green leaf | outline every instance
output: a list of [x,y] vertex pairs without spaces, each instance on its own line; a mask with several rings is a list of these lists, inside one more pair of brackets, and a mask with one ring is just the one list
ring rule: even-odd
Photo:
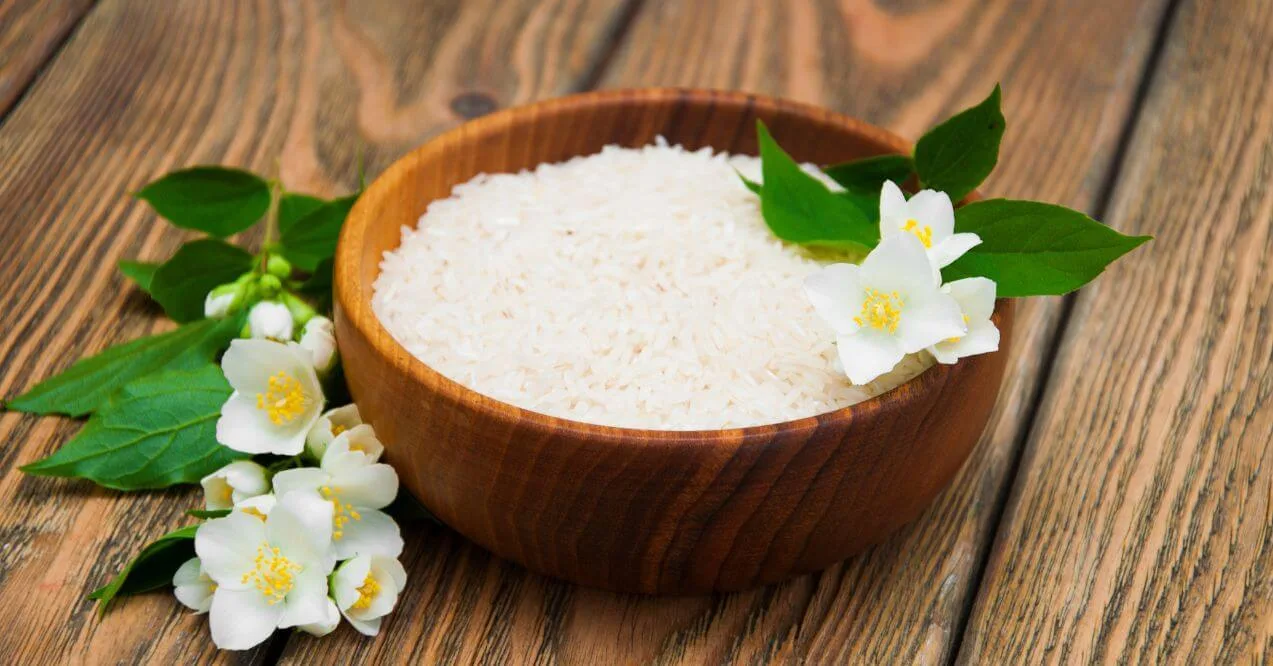
[[305,194],[285,193],[280,197],[278,215],[278,229],[280,233],[284,233],[302,219],[324,204],[325,200]]
[[200,519],[213,519],[227,516],[231,511],[230,509],[214,510],[191,509],[186,511],[186,515],[192,517]]
[[1064,294],[1079,288],[1094,279],[1111,262],[1149,240],[1150,236],[1125,236],[1079,212],[1060,206],[1036,202],[995,199],[968,204],[956,210],[956,231],[977,233],[983,242],[941,271],[946,281],[975,276],[988,277],[997,283],[998,297],[1013,297]]
[[194,541],[198,525],[182,528],[161,537],[147,546],[132,560],[106,585],[95,590],[88,595],[90,599],[98,601],[99,614],[104,614],[115,597],[142,593],[171,585],[173,576],[183,563],[195,556]]
[[222,320],[205,320],[183,326],[171,332],[139,339],[109,348],[93,356],[79,360],[65,371],[38,384],[26,393],[8,402],[6,409],[42,414],[63,414],[78,417],[93,411],[106,403],[113,392],[137,378],[162,370],[187,370],[201,367],[211,362],[238,334],[241,324],[235,317]]
[[881,155],[856,160],[827,167],[824,172],[849,192],[860,195],[874,197],[878,209],[878,200],[883,183],[890,180],[901,186],[912,174],[914,167],[911,157],[904,155]]
[[126,260],[122,260],[118,262],[118,268],[125,276],[131,280],[142,290],[150,294],[150,291],[154,276],[161,264],[157,263]]
[[22,468],[27,473],[49,476],[84,478],[117,490],[160,488],[182,483],[193,483],[230,462],[248,456],[223,446],[216,441],[216,424],[223,404],[232,392],[218,365],[208,364],[199,369],[164,372],[146,376],[125,386],[93,416],[79,434],[52,455]]
[[946,192],[957,203],[979,186],[992,171],[997,163],[1000,144],[1005,128],[1005,121],[1000,109],[1001,91],[997,84],[992,93],[981,103],[954,116],[928,132],[917,142],[914,153],[915,168],[923,187]]
[[281,233],[280,244],[282,252],[296,267],[306,271],[314,271],[322,260],[330,258],[334,255],[339,234],[344,221],[357,198],[356,194],[329,201],[317,208],[296,222],[285,232]]
[[251,254],[236,246],[214,239],[203,239],[186,243],[166,262],[156,271],[151,286],[151,294],[171,318],[180,323],[190,322],[203,318],[205,298],[212,289],[223,284],[234,282],[239,276],[252,269],[254,260]]
[[853,201],[834,193],[815,177],[807,173],[775,142],[762,122],[758,122],[758,137],[762,162],[761,208],[766,222],[778,238],[795,243],[866,249],[876,246],[879,239],[879,229]]
[[215,166],[200,166],[170,173],[144,187],[135,196],[148,202],[158,213],[178,227],[205,232],[218,237],[224,237],[248,229],[266,214],[270,204],[270,187],[266,181],[249,172]]

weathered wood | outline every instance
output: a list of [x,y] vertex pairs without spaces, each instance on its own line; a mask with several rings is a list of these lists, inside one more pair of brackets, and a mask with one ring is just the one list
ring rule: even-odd
[[[886,543],[829,570],[782,585],[730,595],[669,600],[615,595],[550,581],[494,559],[444,530],[408,542],[412,580],[401,616],[387,623],[385,637],[368,643],[345,628],[320,642],[301,635],[290,641],[283,660],[299,663],[406,657],[427,662],[704,663],[806,660],[810,663],[937,663],[950,656],[990,537],[1024,424],[1032,413],[1043,359],[1052,345],[1059,300],[1027,302],[1018,312],[1016,351],[991,427],[954,484],[920,520]],[[987,193],[1049,200],[1088,209],[1095,205],[1125,123],[1164,2],[968,2],[936,4],[891,15],[868,2],[690,2],[647,0],[602,82],[605,86],[678,85],[751,89],[821,103],[913,137],[954,110],[980,99],[998,79],[1003,82],[1009,127],[1002,161]]]
[[1126,232],[1157,237],[1080,294],[1001,526],[960,654],[964,663],[1073,663],[1082,661],[1202,664],[1269,663],[1273,658],[1273,228],[1273,99],[1264,92],[1273,73],[1273,5],[1264,0],[1184,1],[1175,19],[1114,197],[1109,222]]
[[0,118],[10,108],[96,0],[0,0]]
[[[269,171],[277,157],[287,186],[330,194],[355,185],[357,153],[364,145],[371,174],[434,132],[492,104],[501,105],[567,92],[586,76],[621,7],[593,0],[565,0],[556,3],[489,1],[351,3],[176,0],[101,0],[0,128],[0,244],[7,258],[0,270],[0,395],[11,396],[87,354],[160,328],[158,313],[117,274],[113,262],[122,257],[163,258],[188,236],[168,228],[126,194],[169,169],[195,163],[227,163]],[[3,413],[0,417],[0,504],[0,653],[13,663],[122,662],[186,663],[222,659],[258,662],[266,653],[216,654],[201,618],[194,618],[164,593],[126,601],[101,621],[84,594],[105,581],[148,540],[186,522],[179,514],[199,502],[194,491],[126,495],[95,489],[86,483],[24,476],[15,468],[52,452],[79,427],[71,421]]]

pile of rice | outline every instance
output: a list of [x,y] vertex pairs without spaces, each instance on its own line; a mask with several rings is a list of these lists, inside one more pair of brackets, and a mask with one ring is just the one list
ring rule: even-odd
[[886,391],[924,371],[932,361],[926,355],[907,358],[895,371],[866,386],[853,386],[837,368],[833,331],[814,313],[802,290],[802,282],[822,261],[776,239],[763,222],[758,197],[743,187],[734,169],[759,180],[758,158],[687,150],[661,142],[639,149],[606,148],[600,153],[515,174],[481,175],[455,188],[452,197],[432,203],[416,229],[404,227],[401,247],[385,254],[375,287],[374,310],[385,327],[408,351],[444,375],[487,396],[538,412],[597,424],[671,430],[721,428],[773,423],[833,411]]

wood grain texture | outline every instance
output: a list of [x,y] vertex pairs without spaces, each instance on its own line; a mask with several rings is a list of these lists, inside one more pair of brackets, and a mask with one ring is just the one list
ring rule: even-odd
[[0,0],[0,118],[12,106],[75,26],[88,11],[96,0]]
[[[369,171],[375,172],[431,133],[459,122],[475,107],[454,101],[474,91],[498,105],[565,92],[589,72],[590,60],[604,42],[618,7],[604,2],[394,2],[101,0],[0,128],[0,246],[7,250],[0,281],[0,310],[7,314],[0,336],[0,395],[12,396],[88,353],[160,328],[160,314],[114,270],[115,259],[167,257],[186,236],[168,228],[126,194],[167,170],[194,163],[226,163],[268,171],[277,157],[288,187],[330,194],[353,186],[357,151],[365,145]],[[70,421],[3,413],[0,417],[0,502],[7,508],[0,517],[0,648],[7,661],[26,663],[261,661],[267,653],[215,654],[202,618],[192,617],[164,593],[126,601],[102,621],[84,594],[105,581],[147,541],[184,522],[179,513],[199,502],[194,491],[127,495],[93,489],[88,483],[22,476],[16,467],[49,454],[78,428]],[[381,119],[390,111],[405,118],[389,136]]]
[[1115,195],[1110,221],[1124,232],[1156,235],[1155,241],[1126,259],[1080,295],[1004,518],[960,655],[964,663],[1118,663],[1259,664],[1273,662],[1273,186],[1273,101],[1266,89],[1273,72],[1273,5],[1262,0],[1219,2],[1185,0],[1175,20]]
[[350,391],[363,417],[387,444],[385,456],[409,491],[446,524],[496,554],[558,579],[615,591],[679,595],[746,589],[821,569],[878,542],[919,513],[959,469],[982,432],[996,398],[1012,336],[1012,303],[1001,299],[993,318],[1001,333],[1001,351],[935,367],[885,395],[823,415],[765,426],[699,431],[640,430],[593,425],[539,414],[488,398],[441,375],[415,358],[383,327],[371,306],[385,253],[400,246],[403,227],[416,223],[431,204],[482,173],[510,173],[601,151],[607,145],[642,147],[660,137],[694,151],[704,147],[735,154],[757,154],[756,123],[762,119],[785,149],[800,162],[839,163],[886,153],[910,152],[906,142],[878,128],[820,108],[740,93],[677,89],[589,92],[493,114],[446,133],[400,159],[366,189],[346,220],[335,261],[335,325]]
[[[551,581],[491,557],[446,530],[418,536],[407,545],[413,577],[403,614],[413,620],[387,622],[385,639],[368,643],[344,628],[322,642],[298,635],[287,645],[285,663],[338,663],[347,658],[390,659],[403,655],[433,663],[748,663],[805,661],[809,663],[940,663],[951,656],[1024,427],[1032,412],[1044,357],[1053,344],[1060,299],[1023,302],[1004,392],[980,445],[953,484],[917,522],[881,545],[827,571],[779,585],[736,594],[673,599],[614,595]],[[930,2],[877,8],[870,3],[646,1],[602,81],[605,86],[682,85],[748,89],[810,101],[875,122],[910,137],[956,109],[979,100],[995,81],[1003,81],[1009,126],[1001,165],[985,190],[990,194],[1050,200],[1089,210],[1097,203],[1165,2]],[[897,51],[894,46],[912,33],[920,42]],[[895,38],[882,47],[876,33]]]

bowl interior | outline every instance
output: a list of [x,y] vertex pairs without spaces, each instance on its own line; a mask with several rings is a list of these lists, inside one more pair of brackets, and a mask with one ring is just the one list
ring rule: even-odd
[[[337,308],[383,355],[410,371],[419,381],[494,418],[512,418],[554,428],[566,428],[602,438],[623,438],[639,432],[643,440],[703,438],[709,433],[729,433],[745,439],[751,430],[815,428],[814,417],[770,425],[711,431],[640,430],[587,424],[524,410],[481,395],[446,378],[409,354],[381,325],[370,306],[383,253],[400,245],[402,225],[414,226],[432,201],[449,196],[454,187],[482,173],[511,172],[598,152],[606,145],[640,147],[659,137],[692,150],[705,147],[737,154],[757,155],[756,122],[763,119],[773,135],[798,161],[825,164],[909,150],[909,143],[886,131],[826,110],[802,104],[732,92],[658,89],[590,93],[503,111],[472,121],[438,137],[398,161],[371,185],[350,214],[341,237],[336,263]],[[941,380],[952,366],[934,366],[906,384],[875,398],[830,413],[855,411],[859,418],[868,416],[884,399],[902,408],[910,396]]]

